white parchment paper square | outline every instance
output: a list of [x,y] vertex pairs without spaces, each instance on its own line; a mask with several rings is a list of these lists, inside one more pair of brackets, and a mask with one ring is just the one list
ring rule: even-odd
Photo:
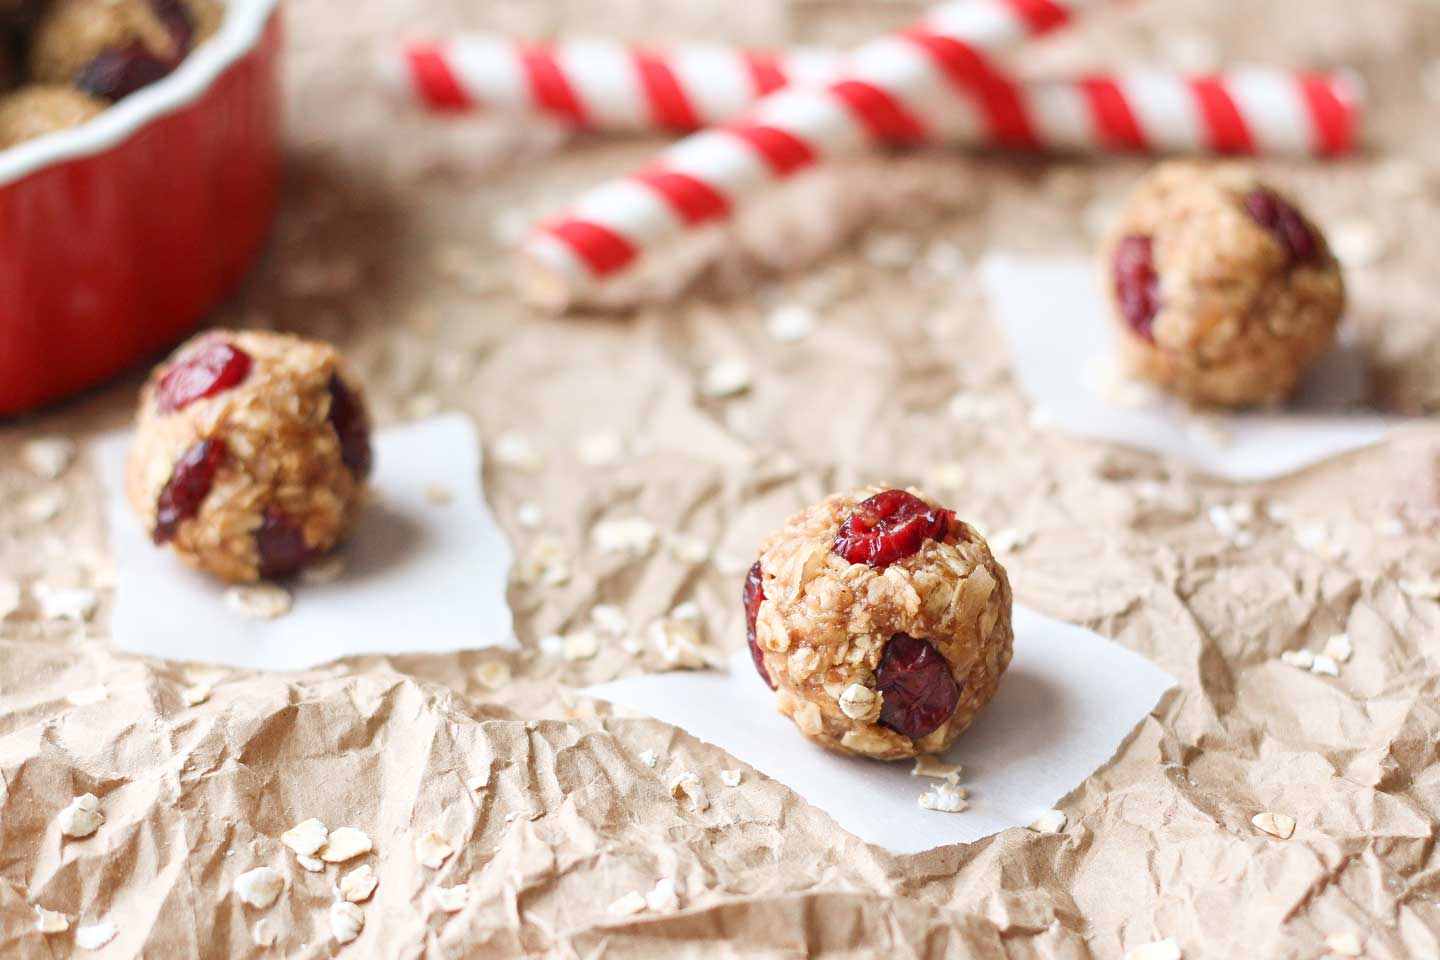
[[717,746],[792,789],[861,839],[901,853],[915,853],[947,844],[973,842],[1001,830],[1030,823],[1112,757],[1124,739],[1174,683],[1173,678],[1146,659],[1085,629],[1018,607],[1014,610],[1015,653],[995,698],[943,759],[965,766],[960,782],[969,792],[969,810],[955,814],[921,809],[916,799],[936,781],[911,775],[912,762],[886,763],[842,756],[810,744],[774,706],[775,697],[758,676],[746,649],[735,653],[726,672],[691,672],[648,675],[597,685],[582,692],[675,725]]
[[[325,585],[292,584],[295,600],[292,612],[271,621],[246,620],[225,606],[224,586],[183,566],[168,550],[154,547],[124,499],[123,481],[130,434],[107,437],[96,444],[95,455],[101,472],[116,575],[116,596],[112,627],[114,645],[137,654],[254,669],[302,669],[346,656],[448,651],[513,644],[513,621],[505,596],[512,551],[481,495],[480,452],[472,423],[461,415],[445,415],[375,433],[374,502],[367,507],[343,550],[347,568],[339,581]],[[426,498],[430,487],[444,487],[454,499],[440,506]]]
[[1280,476],[1375,443],[1405,420],[1353,409],[1364,396],[1366,376],[1363,358],[1340,347],[1315,365],[1288,406],[1278,410],[1215,414],[1213,419],[1224,439],[1211,436],[1182,402],[1136,385],[1143,402],[1134,407],[1119,405],[1097,388],[1093,374],[1108,362],[1113,352],[1104,299],[1093,264],[1077,259],[1033,259],[992,254],[980,264],[980,278],[996,321],[1008,341],[1014,373],[1035,407],[1065,432],[1140,448],[1179,459],[1209,473],[1234,480],[1260,480]]

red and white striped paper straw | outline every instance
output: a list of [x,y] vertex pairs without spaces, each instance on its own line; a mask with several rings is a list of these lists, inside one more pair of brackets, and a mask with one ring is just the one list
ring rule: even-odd
[[[533,45],[496,36],[470,36],[442,42],[409,42],[386,62],[391,80],[403,93],[434,109],[461,112],[486,109],[514,114],[547,116],[582,128],[601,131],[690,131],[732,120],[761,97],[790,84],[815,85],[837,79],[848,61],[841,52],[814,48],[761,51],[711,45],[678,45],[661,51],[605,40],[573,40]],[[1032,145],[1044,150],[1097,151],[1341,154],[1355,146],[1361,87],[1350,74],[1282,70],[1257,67],[1189,76],[1161,70],[1131,70],[1055,80],[1016,81],[997,72],[985,81],[1002,93],[988,102],[1014,104],[1022,119],[1010,146]],[[931,117],[929,133],[966,145],[992,143],[991,133],[1006,128],[977,114],[974,90],[952,90],[959,100],[945,118]]]
[[584,194],[570,212],[541,226],[525,244],[526,269],[522,273],[523,293],[539,305],[561,308],[583,298],[589,290],[626,269],[647,249],[662,245],[681,232],[729,217],[738,203],[755,190],[832,157],[854,153],[875,142],[920,143],[932,138],[926,118],[947,116],[945,104],[956,99],[947,89],[952,84],[977,93],[995,142],[1018,145],[1032,136],[1008,84],[991,82],[998,77],[981,52],[1000,49],[1063,24],[1085,0],[964,0],[937,8],[910,29],[865,44],[852,55],[846,72],[820,87],[788,87],[763,98],[739,120],[686,137],[663,153],[656,163]]

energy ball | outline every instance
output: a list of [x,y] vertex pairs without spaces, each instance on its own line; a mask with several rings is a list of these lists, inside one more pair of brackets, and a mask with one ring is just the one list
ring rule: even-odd
[[1101,265],[1125,371],[1196,404],[1235,407],[1279,404],[1291,393],[1306,369],[1330,348],[1346,299],[1341,271],[1320,230],[1286,197],[1241,167],[1174,163],[1158,166],[1133,192],[1117,229],[1103,249]]
[[0,149],[7,148],[29,139],[84,123],[102,112],[106,104],[68,86],[31,84],[0,97]]
[[216,30],[223,12],[216,0],[58,0],[42,19],[33,33],[30,55],[31,73],[36,80],[53,83],[70,83],[103,100],[116,101],[166,76],[179,65],[192,48]]
[[777,694],[777,709],[791,719],[803,735],[827,749],[889,761],[945,751],[994,694],[1012,655],[1011,592],[1006,573],[976,530],[914,492],[876,487],[831,497],[795,515],[765,542],[744,586],[748,642],[759,675]]
[[325,555],[349,532],[362,505],[371,464],[370,424],[362,393],[334,347],[319,341],[268,332],[211,331],[193,338],[153,372],[141,394],[136,438],[127,464],[128,500],[157,545],[167,545],[186,563],[229,583],[286,577]]

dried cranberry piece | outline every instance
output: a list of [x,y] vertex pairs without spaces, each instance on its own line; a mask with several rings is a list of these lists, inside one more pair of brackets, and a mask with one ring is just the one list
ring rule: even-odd
[[1286,251],[1288,268],[1312,262],[1317,259],[1320,251],[1318,240],[1313,230],[1296,208],[1272,191],[1265,189],[1257,189],[1245,195],[1243,202],[1251,217],[1262,227],[1271,233]]
[[248,375],[252,362],[250,356],[242,350],[226,342],[216,341],[202,347],[190,356],[171,367],[161,378],[156,388],[156,403],[160,412],[168,413],[180,410],[199,399],[214,396],[241,383]]
[[278,512],[267,508],[263,516],[261,525],[255,535],[261,577],[265,579],[278,579],[294,574],[315,558],[319,553],[307,544],[300,531]]
[[1153,263],[1153,242],[1151,237],[1143,235],[1127,235],[1116,244],[1113,260],[1115,291],[1121,313],[1127,325],[1135,334],[1148,342],[1154,342],[1153,324],[1160,307],[1158,279]]
[[883,694],[879,724],[913,739],[922,738],[940,727],[953,713],[958,703],[959,689],[951,673],[949,664],[928,641],[898,632],[887,643],[876,672],[876,689]]
[[365,409],[357,397],[338,376],[332,375],[329,385],[331,400],[329,422],[335,431],[341,447],[342,462],[359,478],[368,477],[372,464],[369,417]]
[[760,563],[756,562],[749,571],[745,580],[743,590],[743,600],[747,621],[747,640],[753,661],[759,674],[769,687],[774,690],[775,686],[764,663],[763,656],[756,639],[756,623],[759,607],[765,598]]
[[203,501],[210,491],[216,473],[226,454],[226,449],[222,440],[206,439],[195,444],[181,457],[158,498],[156,524],[152,537],[157,546],[173,538],[180,523],[196,515]]
[[75,83],[83,90],[99,98],[114,101],[121,99],[163,78],[176,68],[190,49],[194,34],[194,22],[189,12],[180,0],[150,0],[151,9],[170,34],[171,50],[168,55],[158,54],[137,39],[124,46],[105,49],[83,67]]
[[833,547],[833,551],[851,563],[865,563],[878,568],[918,552],[926,539],[943,540],[954,518],[953,511],[934,508],[916,496],[901,490],[886,490],[869,498],[857,505],[838,531]]

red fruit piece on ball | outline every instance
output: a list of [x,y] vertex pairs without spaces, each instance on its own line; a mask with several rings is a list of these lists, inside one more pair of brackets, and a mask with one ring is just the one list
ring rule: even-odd
[[157,545],[164,544],[173,538],[181,522],[195,516],[213,484],[214,477],[225,457],[226,449],[223,442],[215,439],[205,439],[192,446],[178,461],[168,481],[158,497],[156,523],[152,536]]
[[201,347],[189,356],[173,365],[159,380],[155,393],[157,407],[161,413],[175,412],[202,398],[212,397],[243,382],[248,375],[252,364],[250,356],[238,347],[222,341],[215,341]]
[[1297,209],[1271,190],[1257,189],[1245,195],[1243,202],[1250,216],[1262,227],[1272,234],[1285,250],[1287,257],[1287,266],[1292,267],[1309,263],[1317,259],[1320,251],[1319,244],[1314,232]]
[[262,523],[255,535],[261,577],[265,579],[278,579],[294,574],[314,559],[318,552],[308,545],[299,529],[278,512],[268,508],[263,515]]
[[917,553],[926,539],[942,540],[946,535],[955,519],[952,511],[932,507],[919,498],[903,490],[886,490],[859,503],[839,529],[833,546],[834,552],[851,563],[865,563],[878,568]]
[[356,396],[338,376],[332,376],[329,385],[331,404],[328,419],[340,442],[342,462],[359,478],[368,477],[372,464],[372,456],[369,419],[365,409]]
[[958,704],[959,690],[948,663],[928,641],[898,632],[887,644],[876,672],[876,689],[883,695],[879,724],[913,739],[919,739],[933,732],[949,719]]
[[1118,242],[1114,251],[1113,262],[1115,293],[1121,314],[1129,328],[1139,337],[1148,342],[1154,342],[1153,324],[1160,307],[1158,278],[1153,263],[1153,242],[1151,237],[1142,235],[1127,235]]
[[174,69],[175,62],[155,56],[143,43],[136,41],[122,47],[103,50],[84,66],[76,80],[76,85],[82,90],[100,99],[111,101],[117,101],[163,78]]
[[756,562],[749,571],[745,580],[743,590],[743,600],[746,616],[748,646],[758,673],[773,691],[775,686],[764,663],[763,656],[756,639],[756,624],[759,608],[765,597],[760,563]]

